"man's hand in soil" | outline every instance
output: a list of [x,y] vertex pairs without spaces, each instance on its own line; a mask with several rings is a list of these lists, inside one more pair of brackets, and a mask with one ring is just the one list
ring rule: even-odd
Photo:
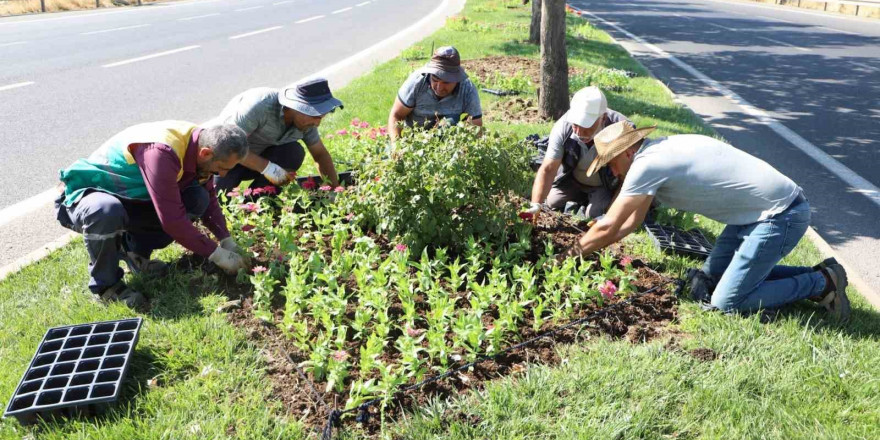
[[250,259],[248,254],[234,241],[232,237],[228,237],[220,241],[220,245],[222,248],[235,253],[242,257],[245,261],[246,265],[250,265]]
[[246,268],[247,265],[245,260],[238,254],[218,246],[214,252],[210,255],[209,260],[225,271],[228,275],[236,275],[239,269]]
[[290,181],[290,176],[289,172],[280,166],[272,162],[268,162],[267,166],[262,170],[261,174],[274,185],[279,186],[286,184]]

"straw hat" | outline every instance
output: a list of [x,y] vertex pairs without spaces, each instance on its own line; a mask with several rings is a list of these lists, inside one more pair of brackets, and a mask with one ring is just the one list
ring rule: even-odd
[[596,171],[607,165],[610,161],[638,142],[643,139],[650,133],[656,129],[656,126],[635,129],[633,125],[626,121],[620,121],[605,128],[594,137],[594,143],[597,153],[597,155],[588,168],[586,173],[588,177],[593,175]]

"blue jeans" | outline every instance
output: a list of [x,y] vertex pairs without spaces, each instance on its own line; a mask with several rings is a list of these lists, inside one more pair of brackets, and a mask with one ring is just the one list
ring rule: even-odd
[[775,308],[822,293],[826,283],[823,275],[809,267],[777,266],[778,262],[792,251],[806,231],[810,222],[811,214],[808,201],[801,195],[789,208],[769,219],[748,225],[727,225],[719,237],[702,270],[717,282],[711,301],[712,305],[723,311],[737,311],[748,312],[760,309]]
[[[301,166],[305,156],[305,151],[300,140],[288,143],[274,146],[266,148],[260,155],[262,157],[276,164],[289,171],[297,171]],[[214,182],[215,186],[218,191],[227,191],[237,187],[242,181],[253,180],[250,187],[255,188],[272,185],[260,172],[252,170],[240,164],[234,167],[223,177],[216,176]]]

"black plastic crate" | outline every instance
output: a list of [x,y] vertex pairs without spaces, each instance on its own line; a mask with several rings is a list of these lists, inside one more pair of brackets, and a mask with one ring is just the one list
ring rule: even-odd
[[[353,176],[351,171],[346,171],[344,172],[338,172],[338,179],[341,184],[347,185],[352,185],[354,182]],[[317,185],[321,185],[323,182],[322,176],[318,175],[312,175],[308,176],[304,176],[296,178],[297,183],[301,185],[309,179],[312,179]]]
[[5,410],[4,417],[15,417],[22,424],[34,423],[39,417],[86,415],[98,414],[110,403],[116,400],[130,364],[131,356],[138,341],[142,318],[127,319],[51,328],[46,333]]
[[645,221],[644,227],[658,248],[676,253],[698,258],[705,259],[711,253],[713,246],[699,230],[684,231],[673,226],[661,225],[656,223]]

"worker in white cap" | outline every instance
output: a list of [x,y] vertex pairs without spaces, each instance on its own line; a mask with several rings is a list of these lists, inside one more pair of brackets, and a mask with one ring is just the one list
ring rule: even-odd
[[605,169],[588,177],[586,172],[589,165],[596,156],[593,139],[594,135],[607,126],[622,121],[631,122],[620,113],[607,108],[606,96],[596,87],[592,86],[579,90],[572,99],[570,108],[553,126],[548,142],[546,153],[534,181],[531,194],[531,205],[527,212],[536,216],[545,202],[551,209],[564,210],[568,204],[588,217],[596,218],[605,213],[612,201],[618,181]]

